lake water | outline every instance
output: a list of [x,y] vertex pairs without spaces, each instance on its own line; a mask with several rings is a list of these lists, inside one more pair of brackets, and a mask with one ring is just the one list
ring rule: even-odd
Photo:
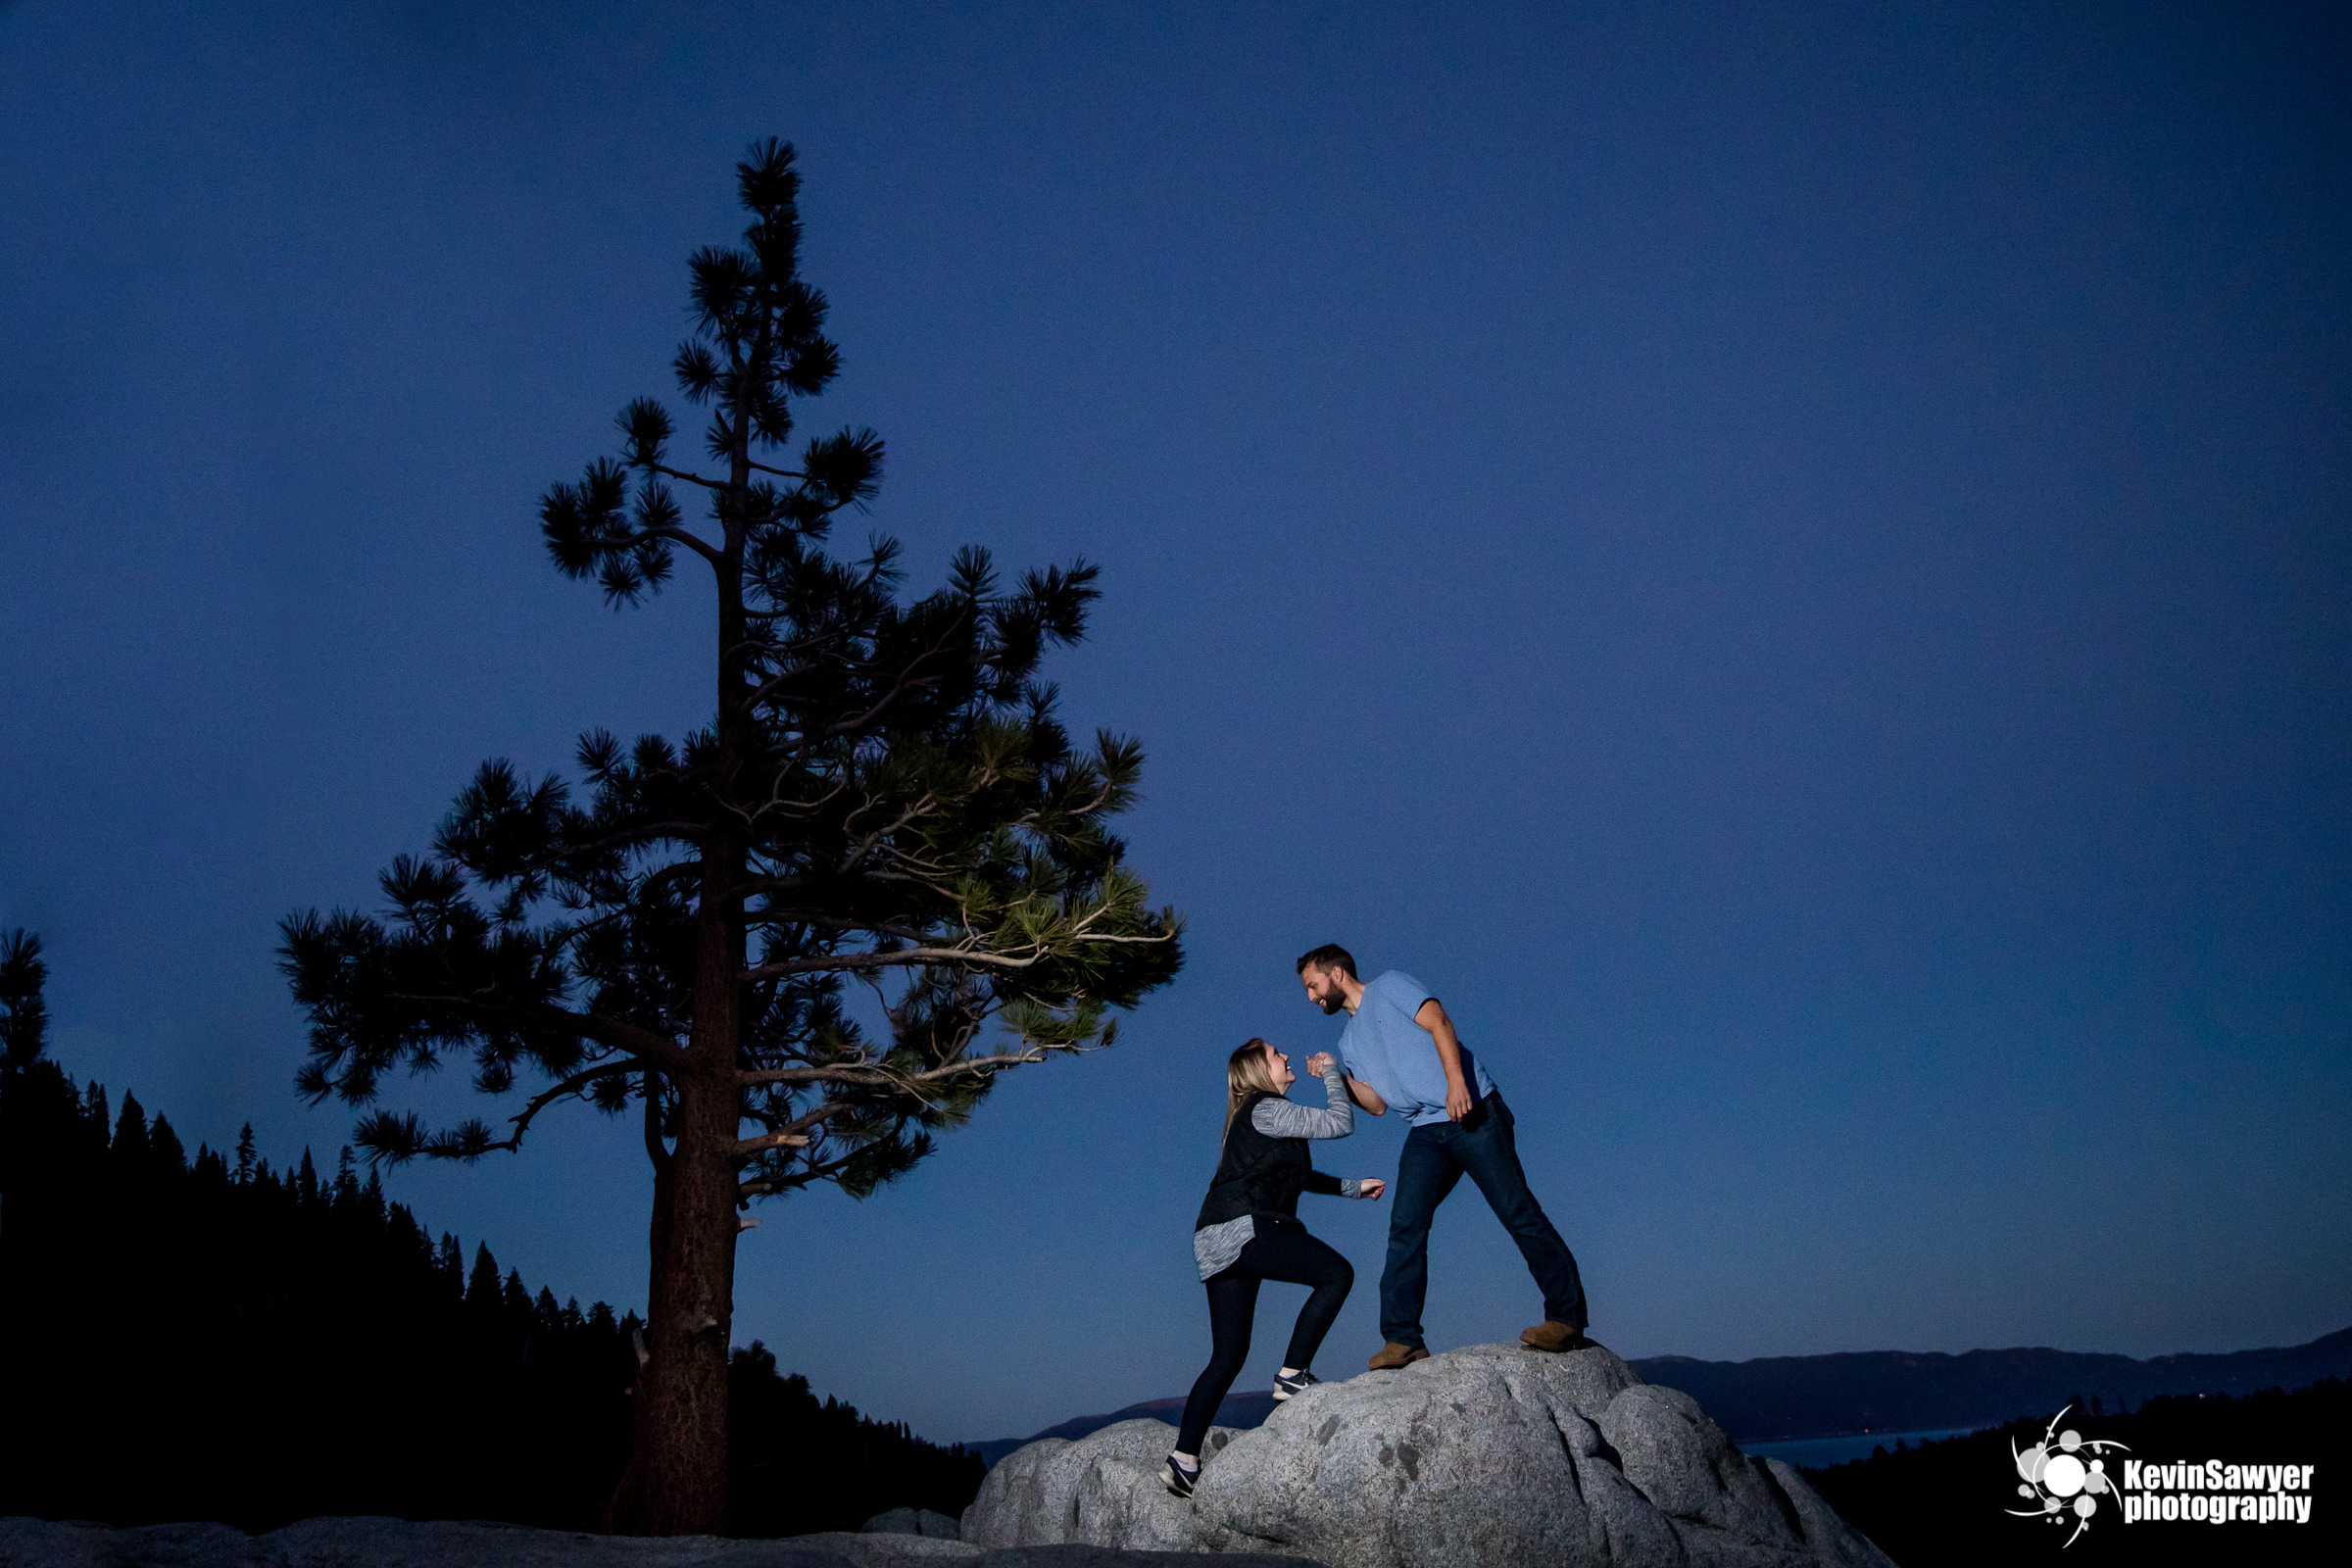
[[1846,1436],[1739,1445],[1743,1452],[1755,1456],[1777,1458],[1798,1468],[1821,1468],[1868,1457],[1877,1446],[1884,1446],[1891,1451],[1899,1440],[1915,1447],[1925,1442],[1965,1435],[1977,1428],[1893,1432],[1875,1432]]

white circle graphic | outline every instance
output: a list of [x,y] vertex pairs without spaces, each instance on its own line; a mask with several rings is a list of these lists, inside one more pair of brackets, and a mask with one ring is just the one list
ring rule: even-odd
[[2071,1514],[2075,1528],[2065,1544],[2072,1545],[2100,1508],[2091,1494],[2113,1494],[2115,1487],[2100,1451],[2125,1449],[2125,1446],[2112,1440],[2087,1438],[2075,1429],[2062,1429],[2059,1423],[2069,1411],[2063,1410],[2051,1420],[2040,1441],[2020,1451],[2012,1441],[2011,1449],[2017,1477],[2024,1483],[2016,1489],[2027,1507],[2007,1510],[2015,1516],[2040,1519],[2050,1524],[2063,1524]]

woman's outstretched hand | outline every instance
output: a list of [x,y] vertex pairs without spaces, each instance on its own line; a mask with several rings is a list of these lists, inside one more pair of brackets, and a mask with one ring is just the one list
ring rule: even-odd
[[1336,1064],[1336,1059],[1331,1053],[1315,1053],[1307,1058],[1306,1064],[1311,1075],[1319,1078]]
[[1359,1180],[1357,1198],[1364,1200],[1377,1200],[1385,1194],[1385,1180],[1378,1178],[1366,1178]]

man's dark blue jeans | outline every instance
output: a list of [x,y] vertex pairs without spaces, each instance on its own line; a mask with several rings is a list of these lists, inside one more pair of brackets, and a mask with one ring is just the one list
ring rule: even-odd
[[1421,1316],[1427,1289],[1429,1231],[1436,1209],[1467,1173],[1515,1241],[1544,1296],[1545,1318],[1582,1331],[1589,1320],[1577,1262],[1530,1191],[1515,1150],[1512,1115],[1498,1095],[1489,1095],[1459,1124],[1447,1119],[1414,1127],[1407,1136],[1400,1157],[1387,1257],[1380,1288],[1382,1331],[1388,1342],[1417,1348],[1424,1344]]

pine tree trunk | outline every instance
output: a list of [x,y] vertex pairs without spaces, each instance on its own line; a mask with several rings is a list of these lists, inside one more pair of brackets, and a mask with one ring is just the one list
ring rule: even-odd
[[730,1152],[736,1130],[734,1086],[688,1081],[677,1083],[677,1149],[656,1183],[646,1334],[648,1357],[635,1385],[632,1456],[608,1513],[607,1528],[614,1534],[656,1536],[724,1534],[728,1497],[728,1361],[735,1243],[735,1177]]
[[721,831],[705,848],[690,1069],[669,1079],[675,1099],[674,1149],[658,1166],[651,1231],[646,1362],[636,1384],[632,1455],[607,1518],[612,1533],[658,1536],[724,1534],[728,1503],[728,1357],[731,1340],[733,1264],[738,1238],[736,1143],[740,1127],[741,1091],[736,1078],[743,996],[737,976],[743,951],[741,908],[724,895],[741,876],[742,852]]
[[[606,1517],[611,1533],[657,1536],[724,1534],[728,1500],[728,1380],[738,1169],[734,1151],[742,1122],[738,1071],[746,995],[738,974],[746,956],[742,885],[748,852],[722,807],[702,845],[690,1070],[671,1077],[677,1101],[674,1151],[658,1168],[652,1228],[646,1362],[636,1384],[633,1453]],[[725,414],[732,430],[731,473],[724,506],[726,542],[718,574],[714,796],[732,802],[752,748],[744,682],[743,518],[749,514],[751,416],[737,395]]]

